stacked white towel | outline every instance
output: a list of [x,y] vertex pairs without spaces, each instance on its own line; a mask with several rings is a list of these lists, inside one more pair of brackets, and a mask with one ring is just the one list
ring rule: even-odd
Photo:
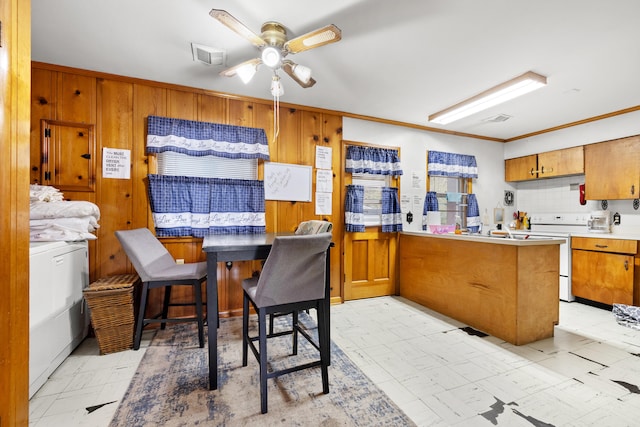
[[93,234],[99,227],[100,212],[98,206],[91,202],[85,201],[63,201],[63,195],[58,189],[48,186],[32,185],[30,191],[30,241],[63,241],[94,240],[98,237]]
[[62,192],[58,189],[51,186],[35,185],[30,185],[30,198],[31,202],[38,201],[50,202],[59,201],[63,201],[64,197]]

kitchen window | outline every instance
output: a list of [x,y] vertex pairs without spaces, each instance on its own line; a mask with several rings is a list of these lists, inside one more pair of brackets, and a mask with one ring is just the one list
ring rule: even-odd
[[364,188],[364,206],[363,210],[364,216],[364,226],[382,226],[382,188],[390,186],[390,175],[378,175],[363,173],[352,173],[352,184],[357,185],[362,185]]
[[438,203],[438,211],[440,215],[440,224],[444,225],[448,224],[452,225],[456,223],[457,216],[459,220],[462,229],[466,228],[467,224],[467,195],[471,186],[471,178],[436,176],[429,176],[428,190],[436,192]]

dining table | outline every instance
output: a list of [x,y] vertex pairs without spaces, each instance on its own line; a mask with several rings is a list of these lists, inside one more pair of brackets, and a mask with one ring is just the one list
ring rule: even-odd
[[[214,390],[218,389],[218,361],[217,336],[218,322],[210,319],[218,319],[218,287],[217,266],[219,262],[225,262],[259,260],[265,260],[268,256],[274,241],[278,236],[293,235],[289,232],[287,233],[233,234],[211,234],[204,237],[202,250],[206,253],[207,271],[206,289],[207,301],[206,307],[208,323],[207,342],[208,351],[209,389]],[[326,313],[330,312],[330,252],[328,248],[326,261],[325,284],[325,296],[324,301]],[[327,315],[327,334],[330,340],[330,315]]]

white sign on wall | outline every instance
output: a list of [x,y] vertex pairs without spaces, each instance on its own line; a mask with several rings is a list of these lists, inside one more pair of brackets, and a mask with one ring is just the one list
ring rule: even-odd
[[105,147],[103,150],[103,155],[102,174],[103,178],[130,179],[131,166],[130,157],[130,150],[124,149],[114,149]]

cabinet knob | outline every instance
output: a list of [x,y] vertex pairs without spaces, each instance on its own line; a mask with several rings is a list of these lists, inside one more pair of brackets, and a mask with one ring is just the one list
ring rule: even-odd
[[635,193],[635,185],[631,185],[630,192],[631,195],[634,195]]
[[625,271],[628,271],[629,267],[629,264],[627,259],[626,261],[625,259],[624,264]]

